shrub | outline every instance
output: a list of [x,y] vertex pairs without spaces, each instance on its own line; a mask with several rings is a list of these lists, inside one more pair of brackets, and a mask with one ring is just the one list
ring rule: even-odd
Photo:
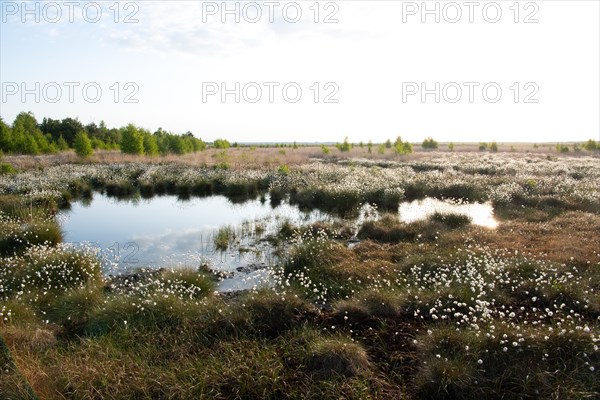
[[282,175],[288,175],[290,171],[289,170],[289,166],[284,164],[284,165],[279,166],[277,172]]
[[321,150],[323,154],[328,154],[330,153],[330,149],[326,146],[324,145],[325,144],[321,145]]
[[489,147],[491,152],[497,152],[498,150],[498,146],[496,142],[494,140],[490,145]]
[[13,174],[17,172],[17,171],[11,164],[7,163],[0,163],[0,174]]
[[478,147],[479,151],[486,151],[488,147],[488,144],[484,142],[480,142]]
[[589,139],[583,146],[585,150],[591,151],[600,150],[600,142],[598,143],[591,139]]
[[340,144],[339,143],[335,146],[342,152],[347,152],[351,150],[351,145],[348,140],[348,137],[346,137],[343,142],[344,143]]
[[226,149],[230,147],[231,147],[230,142],[225,139],[215,139],[213,143],[213,147],[217,149]]

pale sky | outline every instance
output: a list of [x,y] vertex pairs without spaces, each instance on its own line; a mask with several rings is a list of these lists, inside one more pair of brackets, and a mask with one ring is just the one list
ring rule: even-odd
[[[418,142],[429,135],[440,141],[566,141],[600,139],[600,5],[599,1],[532,1],[465,2],[427,1],[426,8],[440,13],[423,14],[423,2],[385,1],[301,1],[295,2],[244,1],[212,2],[190,1],[86,1],[26,2],[26,14],[21,2],[0,1],[0,46],[0,116],[10,123],[19,111],[33,111],[38,119],[77,117],[84,123],[104,121],[111,127],[132,123],[153,130],[159,127],[178,133],[189,131],[207,141],[222,136],[234,141],[341,141],[347,135],[351,141],[380,141],[400,135],[405,139]],[[222,85],[231,92],[221,99]],[[240,103],[234,102],[237,82]],[[124,102],[127,95],[138,103]],[[422,89],[430,90],[423,100]],[[257,87],[263,95],[257,99]]]

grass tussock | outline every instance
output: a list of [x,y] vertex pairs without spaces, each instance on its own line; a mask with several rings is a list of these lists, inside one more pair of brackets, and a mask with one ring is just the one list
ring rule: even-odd
[[437,221],[418,221],[407,224],[399,221],[397,217],[387,214],[382,217],[380,221],[369,221],[362,226],[358,233],[358,238],[372,240],[384,243],[394,243],[410,241],[434,241],[438,235],[438,232],[444,229],[443,225]]
[[26,298],[37,298],[40,294],[45,295],[49,293],[59,293],[68,289],[81,287],[91,283],[101,282],[100,264],[93,254],[82,251],[42,246],[29,247],[22,256],[4,259],[4,263],[0,266],[0,276],[3,282],[1,295],[5,297],[16,295]]
[[270,338],[274,338],[280,335],[287,330],[298,328],[308,321],[313,319],[319,314],[314,305],[306,302],[293,293],[285,295],[281,295],[269,290],[265,290],[256,293],[252,293],[242,300],[245,308],[250,313],[250,323],[253,331],[260,335]]
[[459,330],[451,326],[442,326],[431,335],[417,337],[420,350],[427,354],[426,359],[415,376],[415,386],[420,398],[455,398],[459,397],[469,399],[494,396],[500,393],[509,398],[552,398],[557,395],[561,398],[584,398],[595,395],[600,388],[591,365],[599,362],[586,336],[578,333],[564,334],[538,332],[535,328],[520,332],[502,328],[493,336],[478,335],[474,332]]
[[449,228],[454,229],[469,225],[473,221],[470,217],[465,215],[452,213],[442,213],[436,212],[430,217],[431,221],[440,223]]
[[328,379],[332,377],[352,377],[365,375],[371,372],[371,364],[366,350],[359,344],[345,338],[341,337],[329,339],[320,339],[315,341],[309,345],[309,352],[307,355],[307,367],[309,371],[320,379]]
[[4,256],[16,254],[23,252],[27,247],[38,245],[55,246],[62,241],[62,232],[57,222],[53,221],[45,221],[19,222],[18,221],[3,224],[0,228],[0,256]]
[[230,245],[236,237],[234,229],[229,226],[219,228],[214,238],[214,243],[217,249],[223,251],[227,250]]

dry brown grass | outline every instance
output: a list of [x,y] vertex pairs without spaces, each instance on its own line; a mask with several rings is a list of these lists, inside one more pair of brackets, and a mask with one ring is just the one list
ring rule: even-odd
[[578,211],[562,214],[547,222],[541,223],[537,222],[509,221],[504,222],[495,230],[480,228],[477,234],[478,240],[492,248],[513,250],[523,254],[530,254],[536,257],[541,256],[550,260],[562,263],[575,263],[581,265],[600,261],[600,238],[598,234],[600,230],[600,215]]
[[38,327],[34,328],[27,328],[7,325],[1,331],[3,337],[8,346],[17,348],[22,351],[42,351],[54,346],[57,342],[56,333],[49,329],[43,329]]
[[[330,154],[324,154],[319,146],[311,146],[301,147],[297,149],[285,148],[240,147],[223,150],[211,148],[201,152],[179,155],[173,155],[152,157],[124,154],[117,150],[98,150],[88,159],[82,160],[71,150],[56,154],[34,156],[26,155],[8,155],[4,157],[7,162],[20,169],[30,169],[70,163],[101,163],[105,164],[120,163],[174,163],[193,166],[216,165],[225,161],[232,169],[251,168],[272,168],[281,165],[299,165],[308,163],[314,159],[333,160],[366,159],[388,161],[424,161],[438,156],[442,153],[449,153],[446,143],[440,143],[440,148],[434,151],[421,149],[420,144],[414,144],[414,153],[407,155],[397,155],[393,149],[386,149],[384,154],[379,153],[375,144],[370,154],[366,145],[362,148],[356,146],[348,152],[342,152],[333,146],[329,146]],[[514,156],[519,157],[534,154],[538,156],[550,155],[563,157],[584,156],[589,156],[590,152],[559,154],[554,150],[553,144],[543,144],[536,148],[530,143],[507,144],[499,144],[499,152],[510,152],[510,145],[515,147]],[[480,154],[477,143],[455,143],[454,153],[466,153],[471,152]]]

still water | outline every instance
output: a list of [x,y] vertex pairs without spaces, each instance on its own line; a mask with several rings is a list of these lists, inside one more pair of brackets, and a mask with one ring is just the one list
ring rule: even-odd
[[[275,263],[277,258],[271,245],[265,239],[268,235],[276,232],[281,223],[287,220],[296,225],[308,224],[320,220],[329,220],[331,216],[319,211],[304,212],[286,203],[273,208],[268,201],[251,200],[241,204],[231,203],[224,195],[181,200],[174,196],[154,197],[150,199],[120,200],[95,193],[91,201],[79,201],[73,204],[70,210],[62,211],[59,216],[66,243],[91,245],[104,261],[105,274],[125,273],[143,267],[171,267],[188,266],[196,268],[205,263],[214,270],[223,272],[229,277],[220,282],[219,290],[226,291],[247,288],[260,283],[265,277],[265,267]],[[221,227],[230,227],[236,234],[226,251],[217,250],[214,241],[215,235]]]
[[[215,196],[182,200],[175,196],[161,196],[148,199],[120,200],[95,192],[93,199],[75,202],[69,210],[61,211],[59,218],[64,234],[65,242],[80,245],[91,246],[103,261],[105,275],[125,273],[141,268],[176,267],[186,266],[196,268],[204,264],[223,275],[218,288],[221,292],[251,288],[268,281],[269,267],[278,264],[281,248],[276,248],[267,240],[268,236],[276,233],[283,222],[288,221],[294,225],[304,225],[319,221],[332,221],[334,217],[318,210],[302,211],[297,207],[284,202],[273,207],[268,198],[252,200],[242,203],[233,203],[223,196]],[[459,203],[427,198],[428,199],[400,203],[398,210],[400,221],[407,223],[427,218],[436,212],[468,215],[474,224],[494,228],[497,224],[493,216],[493,209],[489,203]],[[353,225],[355,237],[363,223],[380,218],[376,208],[366,204],[361,208]],[[227,250],[223,251],[216,248],[215,236],[221,227],[234,231]]]
[[401,222],[409,223],[428,218],[435,213],[448,214],[457,214],[466,216],[470,218],[473,224],[490,228],[496,228],[498,224],[494,217],[492,203],[468,203],[452,201],[444,201],[432,198],[428,198],[421,200],[417,200],[410,202],[404,202],[399,205],[399,217]]

